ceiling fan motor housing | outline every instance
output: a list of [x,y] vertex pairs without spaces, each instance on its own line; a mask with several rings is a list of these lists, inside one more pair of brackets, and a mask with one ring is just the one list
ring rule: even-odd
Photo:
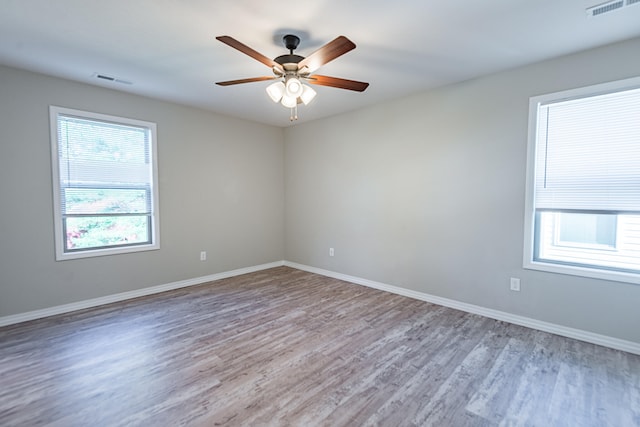
[[285,66],[285,64],[297,64],[302,60],[305,58],[301,56],[294,54],[288,54],[286,55],[282,55],[275,58],[276,59],[273,60],[281,65]]
[[274,61],[282,66],[286,72],[294,72],[298,70],[297,64],[305,58],[299,55],[294,54],[293,52],[298,46],[300,41],[300,37],[290,34],[286,34],[288,35],[283,36],[283,41],[286,48],[290,51],[289,54],[282,55],[275,58]]

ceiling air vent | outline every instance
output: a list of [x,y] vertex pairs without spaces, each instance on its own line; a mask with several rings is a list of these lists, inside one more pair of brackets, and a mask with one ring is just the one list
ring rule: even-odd
[[115,77],[103,74],[97,73],[93,73],[92,77],[105,81],[130,85],[132,84],[132,82]]
[[613,0],[586,9],[587,15],[589,17],[594,17],[616,10],[635,4],[640,3],[640,0]]

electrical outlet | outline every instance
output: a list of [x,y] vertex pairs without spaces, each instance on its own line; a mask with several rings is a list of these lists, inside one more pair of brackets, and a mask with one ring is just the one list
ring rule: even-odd
[[329,248],[329,256],[332,257],[334,256],[334,248]]
[[202,261],[206,261],[207,257],[207,255],[206,251],[201,251],[200,254],[200,260]]
[[512,278],[514,277],[510,278],[510,290],[515,291],[520,291],[520,279],[518,278]]

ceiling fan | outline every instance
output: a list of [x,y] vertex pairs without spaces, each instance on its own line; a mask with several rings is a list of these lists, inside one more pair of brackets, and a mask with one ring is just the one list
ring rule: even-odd
[[307,104],[315,97],[316,93],[312,88],[302,83],[303,81],[314,85],[327,86],[361,92],[368,87],[369,83],[328,76],[313,74],[320,67],[354,49],[356,45],[344,36],[340,36],[320,48],[306,57],[294,54],[294,50],[298,47],[300,39],[297,35],[288,34],[283,37],[284,44],[290,53],[271,59],[229,36],[218,36],[216,39],[268,66],[273,72],[275,76],[266,76],[218,82],[216,84],[222,86],[227,86],[246,83],[273,80],[279,80],[267,87],[267,92],[274,102],[279,102],[284,106],[291,109],[290,121],[297,119],[297,105],[301,103]]

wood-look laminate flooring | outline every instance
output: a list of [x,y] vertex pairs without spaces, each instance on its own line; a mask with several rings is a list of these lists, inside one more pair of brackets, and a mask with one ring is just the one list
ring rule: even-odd
[[0,426],[10,426],[390,426],[640,426],[640,356],[561,337],[290,268],[280,267],[211,283],[0,328]]

